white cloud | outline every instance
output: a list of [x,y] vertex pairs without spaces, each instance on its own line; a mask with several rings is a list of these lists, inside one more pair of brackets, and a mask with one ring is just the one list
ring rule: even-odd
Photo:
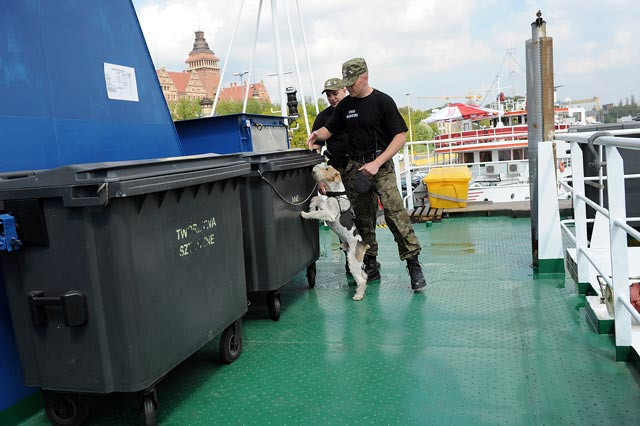
[[[370,68],[372,84],[405,103],[402,93],[408,90],[419,96],[459,94],[477,90],[492,81],[508,48],[516,48],[515,55],[524,68],[524,41],[531,37],[530,23],[535,19],[535,12],[540,8],[547,23],[547,35],[554,37],[554,62],[558,79],[577,92],[584,89],[572,83],[578,82],[607,91],[599,95],[640,92],[636,81],[623,81],[640,66],[640,55],[635,45],[640,36],[636,24],[640,19],[640,10],[634,0],[617,0],[606,4],[593,0],[461,0],[445,2],[434,0],[407,0],[391,3],[386,0],[327,0],[321,1],[287,0],[305,94],[309,96],[311,92],[296,7],[301,6],[317,95],[325,78],[339,75],[341,62],[351,57],[361,56],[366,58]],[[231,58],[225,57],[241,1],[223,0],[134,0],[155,65],[180,70],[193,43],[193,30],[203,29],[210,46],[224,63],[229,62],[225,83],[238,80],[230,74],[248,68],[253,40],[258,0],[246,0]],[[276,79],[266,75],[276,71],[270,1],[264,1],[255,65],[255,79],[264,80],[273,98],[277,98]],[[278,3],[284,71],[295,69],[282,0]],[[287,75],[284,84],[299,86],[293,75]],[[608,73],[615,73],[619,79],[603,85]],[[562,96],[579,97],[582,93],[567,93]],[[424,107],[427,101],[421,101],[416,107]]]

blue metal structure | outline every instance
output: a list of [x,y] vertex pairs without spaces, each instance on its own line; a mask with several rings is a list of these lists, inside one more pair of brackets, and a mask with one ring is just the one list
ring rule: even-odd
[[190,155],[209,153],[216,153],[223,154],[241,152],[267,152],[277,150],[285,150],[289,148],[287,129],[284,122],[286,117],[255,114],[238,113],[191,120],[177,121],[175,125],[185,154]]
[[[130,0],[88,1],[71,0],[1,0],[0,5],[0,134],[0,172],[49,168],[76,163],[142,159],[178,156],[183,154],[132,4]],[[12,406],[34,390],[24,387],[2,279],[0,275],[0,411]],[[130,100],[116,99],[123,94],[128,95]]]
[[[0,72],[0,92],[3,100],[0,104],[0,138],[3,144],[0,159],[0,171],[50,168],[66,164],[155,158],[183,155],[180,144],[162,94],[131,0],[90,2],[73,0],[48,1],[44,0],[3,0],[0,4]],[[134,70],[138,101],[117,100],[108,98],[105,64],[124,66]]]

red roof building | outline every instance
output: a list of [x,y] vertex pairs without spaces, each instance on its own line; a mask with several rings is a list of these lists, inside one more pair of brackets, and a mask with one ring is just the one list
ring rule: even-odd
[[167,103],[179,101],[179,99],[202,100],[207,96],[206,91],[197,73],[181,72],[172,72],[162,68],[157,71],[158,78],[163,91],[164,96]]
[[[220,100],[229,100],[238,102],[242,102],[244,98],[244,94],[247,84],[245,81],[242,87],[236,83],[231,83],[230,87],[222,87],[220,94]],[[255,99],[262,101],[270,102],[270,98],[263,81],[262,81],[249,85],[249,99]]]
[[[209,47],[202,31],[196,31],[193,47],[185,61],[187,70],[180,72],[167,71],[164,67],[156,70],[157,74],[167,104],[183,99],[199,100],[211,103],[215,96],[216,91],[220,82],[220,60]],[[242,86],[232,83],[229,87],[221,88],[220,100],[243,101],[243,92],[242,87],[246,87],[246,83]],[[250,98],[271,102],[263,81],[250,85],[249,90]]]

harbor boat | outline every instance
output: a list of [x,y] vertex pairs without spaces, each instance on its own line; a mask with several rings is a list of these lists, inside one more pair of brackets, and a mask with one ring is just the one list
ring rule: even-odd
[[[425,123],[435,122],[440,132],[431,144],[427,142],[415,142],[410,144],[415,151],[417,146],[425,143],[428,157],[425,166],[410,166],[413,172],[425,174],[433,167],[467,166],[472,172],[466,202],[471,203],[505,203],[529,200],[529,172],[528,131],[526,103],[525,99],[514,101],[497,99],[496,108],[485,109],[485,114],[460,115],[455,118],[424,119]],[[555,107],[555,129],[557,133],[567,132],[570,128],[585,125],[585,109],[581,107]],[[560,181],[571,176],[571,162],[568,150],[569,145],[562,141],[556,141],[556,173]],[[425,198],[426,187],[417,186],[415,195],[411,195],[415,205],[419,205]],[[568,192],[560,187],[559,198],[564,199],[570,198]],[[475,106],[480,111],[484,110]]]

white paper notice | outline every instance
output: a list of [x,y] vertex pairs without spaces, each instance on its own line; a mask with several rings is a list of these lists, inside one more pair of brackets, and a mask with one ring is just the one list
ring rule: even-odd
[[139,102],[135,73],[135,68],[123,66],[108,63],[104,63],[104,70],[108,99],[130,101]]

